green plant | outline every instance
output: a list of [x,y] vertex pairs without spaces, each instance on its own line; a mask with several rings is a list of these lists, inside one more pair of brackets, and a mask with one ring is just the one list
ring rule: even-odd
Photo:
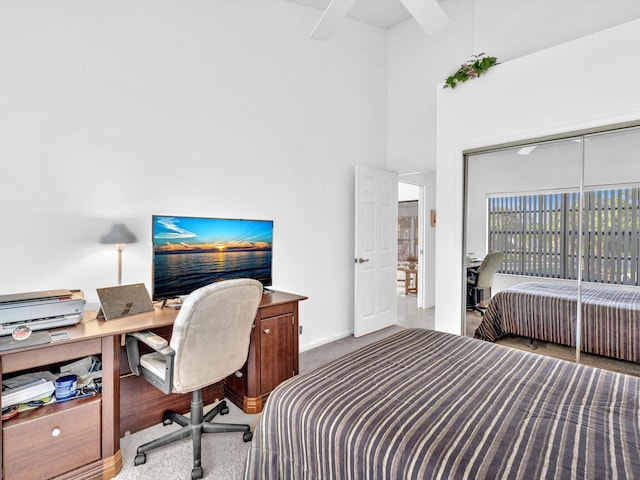
[[472,55],[472,59],[461,65],[457,72],[448,77],[443,88],[455,88],[458,83],[462,83],[470,79],[478,77],[485,73],[490,68],[497,64],[498,64],[496,57],[490,56],[486,56],[485,52],[478,55]]

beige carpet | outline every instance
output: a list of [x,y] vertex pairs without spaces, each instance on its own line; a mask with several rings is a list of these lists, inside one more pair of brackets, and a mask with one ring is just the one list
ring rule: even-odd
[[[514,335],[508,335],[497,340],[495,343],[526,351],[554,357],[573,362],[576,357],[576,353],[575,348],[557,344],[536,340],[532,342],[527,338]],[[640,364],[632,362],[624,361],[587,353],[581,351],[579,363],[615,372],[636,376],[640,376]],[[482,319],[481,315],[475,312],[467,312],[466,335],[473,337],[475,330],[480,323]]]
[[[159,424],[134,434],[126,435],[121,439],[121,448],[123,459],[123,469],[115,478],[119,480],[149,479],[157,480],[190,479],[193,465],[191,439],[186,439],[147,453],[146,464],[135,467],[133,463],[136,452],[138,446],[179,428],[176,424],[165,426]],[[202,437],[202,462],[204,470],[204,479],[226,480],[241,479],[243,475],[244,459],[251,444],[242,441],[242,434],[234,433],[207,434]],[[227,401],[230,412],[226,415],[216,417],[215,422],[232,423],[248,423],[253,430],[259,419],[259,415],[249,415],[244,413],[231,402]]]

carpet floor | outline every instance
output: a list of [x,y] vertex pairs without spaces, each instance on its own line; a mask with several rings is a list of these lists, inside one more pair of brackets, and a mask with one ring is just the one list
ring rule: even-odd
[[[522,350],[562,359],[569,361],[575,361],[576,355],[576,349],[571,347],[538,340],[531,341],[527,338],[514,335],[506,335],[494,341],[495,343]],[[619,373],[623,373],[629,375],[640,376],[640,364],[587,353],[581,351],[580,360],[581,364],[587,365]],[[482,320],[482,316],[475,312],[467,312],[466,319],[466,336],[473,337],[475,330]]]
[[[138,446],[179,428],[176,424],[165,426],[159,424],[136,433],[125,435],[120,442],[123,461],[123,468],[115,478],[121,480],[147,479],[152,480],[169,480],[190,479],[193,466],[192,459],[192,446],[190,437],[147,453],[146,464],[134,467],[134,458]],[[219,480],[234,480],[243,478],[244,463],[250,444],[243,442],[241,433],[220,433],[202,436],[202,463],[204,471],[204,479]],[[228,400],[229,414],[215,417],[214,422],[248,424],[254,429],[259,420],[260,414],[251,415],[246,414]]]

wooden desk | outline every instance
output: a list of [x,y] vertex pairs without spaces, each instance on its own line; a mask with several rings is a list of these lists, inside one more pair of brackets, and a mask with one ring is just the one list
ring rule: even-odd
[[247,362],[240,371],[241,376],[231,375],[224,380],[224,395],[247,413],[258,413],[262,411],[263,404],[273,389],[282,382],[299,373],[299,363],[298,302],[305,299],[305,297],[279,292],[263,295],[263,299],[258,311],[252,334]]
[[[165,309],[109,321],[97,320],[94,312],[86,312],[83,320],[77,325],[60,329],[68,332],[70,340],[0,352],[0,375],[52,368],[89,355],[100,355],[102,360],[102,393],[96,396],[49,405],[21,413],[16,417],[0,423],[0,442],[5,480],[20,478],[39,478],[110,479],[122,469],[120,445],[121,432],[134,431],[161,422],[163,411],[169,408],[184,412],[189,411],[190,395],[164,395],[136,376],[126,376],[128,367],[122,358],[121,335],[142,330],[164,331],[166,336],[170,332],[178,311]],[[209,388],[214,400],[228,393],[233,402],[261,412],[263,402],[277,383],[298,373],[298,302],[307,298],[278,291],[263,295],[252,335],[248,362],[243,368],[243,378],[231,377],[232,386],[220,383]],[[132,417],[138,418],[135,422],[127,421]]]

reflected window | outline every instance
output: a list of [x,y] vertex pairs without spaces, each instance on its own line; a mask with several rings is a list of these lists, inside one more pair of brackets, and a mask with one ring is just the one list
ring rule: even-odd
[[505,259],[499,272],[517,275],[578,280],[578,242],[580,237],[584,238],[582,280],[590,282],[632,285],[638,285],[638,263],[640,244],[640,189],[636,187],[588,191],[584,193],[583,218],[583,228],[579,228],[579,192],[500,196],[488,199],[488,238],[490,251],[501,251],[505,253]]

